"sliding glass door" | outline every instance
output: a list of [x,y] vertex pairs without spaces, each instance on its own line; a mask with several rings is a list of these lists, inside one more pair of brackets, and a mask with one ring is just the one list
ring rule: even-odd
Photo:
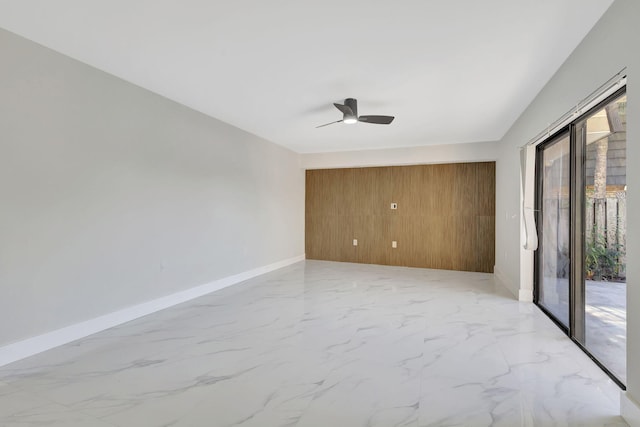
[[569,328],[569,287],[570,205],[569,201],[570,189],[570,138],[568,132],[564,132],[541,147],[538,163],[540,174],[538,197],[539,226],[540,234],[539,238],[540,244],[538,252],[539,260],[537,264],[538,291],[537,302],[542,307],[559,323],[565,328]]
[[584,177],[582,189],[584,210],[583,235],[583,260],[584,266],[580,280],[584,294],[584,333],[576,337],[586,349],[622,381],[626,381],[626,259],[625,254],[626,240],[625,235],[627,219],[626,212],[626,96],[622,95],[611,100],[578,123],[575,127],[585,154]]
[[535,302],[617,382],[623,387],[626,380],[626,262],[625,253],[626,237],[626,94],[622,89],[567,126],[564,130],[538,146],[536,172],[537,180],[536,203],[536,220],[539,236],[539,247],[536,254]]

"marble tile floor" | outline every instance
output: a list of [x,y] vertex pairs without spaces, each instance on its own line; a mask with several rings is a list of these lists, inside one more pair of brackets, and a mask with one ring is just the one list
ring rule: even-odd
[[[599,281],[586,281],[585,286],[585,347],[619,379],[626,384],[626,283]],[[547,293],[543,303],[545,307],[566,325],[568,324],[569,302],[569,286],[568,279],[545,277],[546,289]]]
[[517,302],[487,274],[312,261],[305,261],[32,357],[0,368],[0,426],[63,426],[102,427],[125,426],[297,426],[302,427],[407,426],[626,426],[619,414],[619,388],[544,315],[533,304]]

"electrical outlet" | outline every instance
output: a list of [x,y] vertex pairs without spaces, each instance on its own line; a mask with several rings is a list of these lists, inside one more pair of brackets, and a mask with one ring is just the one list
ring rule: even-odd
[[397,248],[397,241],[392,241],[392,248]]
[[358,246],[358,241],[357,239],[353,239],[353,246]]
[[390,209],[395,210],[398,208],[398,204],[396,203],[391,203],[390,208]]

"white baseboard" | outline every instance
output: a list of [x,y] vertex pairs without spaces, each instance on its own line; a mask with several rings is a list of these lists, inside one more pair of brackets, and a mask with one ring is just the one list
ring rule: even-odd
[[620,397],[620,412],[622,416],[629,425],[631,427],[640,427],[640,405],[627,394],[629,393],[622,391]]
[[519,289],[518,300],[522,302],[533,302],[533,291],[529,289]]
[[515,287],[510,286],[508,281],[504,273],[496,266],[494,266],[494,276],[496,280],[500,285],[508,290],[518,301],[525,302],[533,302],[533,294],[532,290],[522,289]]
[[254,269],[169,295],[88,320],[1,347],[0,348],[0,367],[5,365],[65,344],[124,323],[216,291],[252,278],[290,265],[305,259],[305,254]]

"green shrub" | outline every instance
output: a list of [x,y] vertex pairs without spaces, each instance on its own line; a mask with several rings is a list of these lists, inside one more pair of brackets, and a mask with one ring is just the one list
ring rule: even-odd
[[620,270],[621,266],[619,262],[620,258],[624,255],[624,251],[621,245],[617,244],[607,247],[604,236],[595,236],[586,244],[585,251],[585,271],[587,278],[594,280],[611,280],[620,278]]

